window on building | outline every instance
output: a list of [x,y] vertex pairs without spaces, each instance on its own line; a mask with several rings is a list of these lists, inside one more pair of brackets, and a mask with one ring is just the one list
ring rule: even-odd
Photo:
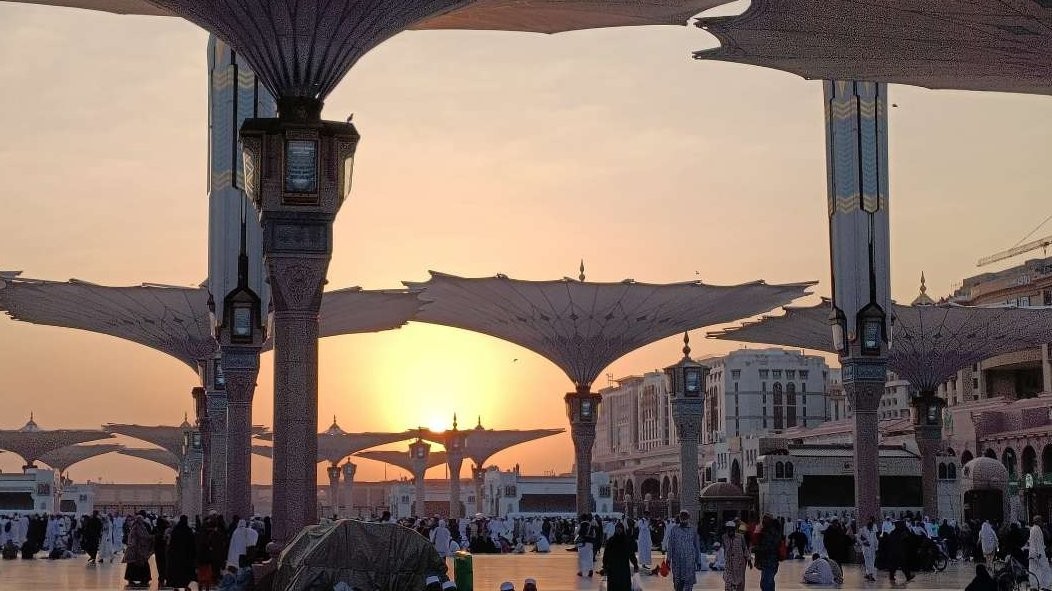
[[782,371],[780,370],[772,370],[772,375],[774,379],[781,379],[782,375]]
[[761,390],[762,392],[766,392],[767,390],[767,384],[766,382],[762,382],[761,385]]
[[1022,307],[1029,307],[1030,305],[1030,297],[1028,296],[1024,296],[1019,299],[1019,305]]
[[774,429],[779,430],[785,428],[784,421],[784,405],[783,388],[780,382],[775,382],[772,387],[774,399],[773,402],[773,409]]
[[736,379],[734,380],[740,379],[740,370],[733,370],[731,371],[732,375],[732,379]]
[[733,388],[734,392],[738,392],[739,390],[739,384],[738,382],[734,382],[733,384]]
[[794,477],[794,467],[792,462],[786,462],[785,476],[790,479]]
[[796,375],[796,371],[794,370],[787,370],[785,371],[786,379],[790,380],[794,380]]
[[977,377],[973,377],[972,380],[972,387],[974,390],[978,390],[979,386],[979,381]]
[[800,370],[799,372],[799,376],[801,380],[805,380],[809,379],[809,370]]
[[786,423],[787,427],[795,427],[797,423],[796,388],[794,383],[789,383],[786,387]]
[[1052,290],[1042,290],[1042,300],[1044,306],[1052,306]]
[[761,369],[760,371],[759,369],[759,375],[762,380],[764,380],[768,379],[769,375],[769,371],[765,369]]
[[948,479],[953,480],[957,479],[957,472],[955,464],[951,463],[947,467],[947,475]]
[[775,464],[775,479],[781,479],[785,478],[785,466],[783,462],[780,461]]

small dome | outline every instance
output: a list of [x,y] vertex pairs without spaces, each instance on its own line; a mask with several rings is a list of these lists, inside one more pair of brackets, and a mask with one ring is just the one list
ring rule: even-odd
[[911,306],[929,306],[937,304],[931,297],[927,295],[926,280],[922,271],[919,293],[917,297],[911,302]]
[[40,431],[39,426],[35,423],[32,412],[29,421],[19,430],[22,432],[36,432]]
[[1003,490],[1007,488],[1009,477],[1007,469],[996,459],[985,457],[977,457],[964,465],[962,469],[963,490]]
[[738,498],[746,496],[740,487],[729,482],[715,482],[704,487],[699,495],[703,498]]
[[347,433],[338,425],[336,420],[336,416],[334,415],[333,423],[323,434],[330,435],[346,435]]

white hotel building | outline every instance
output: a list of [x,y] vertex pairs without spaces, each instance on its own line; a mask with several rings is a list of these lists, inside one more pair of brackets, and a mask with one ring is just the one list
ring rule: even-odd
[[[827,419],[826,383],[830,370],[822,357],[804,354],[799,351],[772,348],[737,350],[725,356],[700,359],[710,370],[706,388],[703,437],[699,450],[702,482],[729,481],[744,487],[747,480],[754,482],[758,437],[794,427],[816,426]],[[650,510],[659,510],[679,495],[679,441],[672,416],[666,375],[661,370],[617,380],[616,384],[599,390],[604,399],[600,406],[593,456],[593,471],[609,473],[615,510],[624,507],[627,501],[655,503]]]

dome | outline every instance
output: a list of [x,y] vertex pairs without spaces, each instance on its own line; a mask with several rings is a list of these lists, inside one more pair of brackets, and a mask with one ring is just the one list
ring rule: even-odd
[[700,498],[739,498],[747,496],[739,486],[729,482],[717,482],[708,485],[701,490]]
[[985,457],[977,457],[964,465],[962,469],[963,490],[970,490],[981,489],[988,490],[1006,490],[1009,478],[1007,469],[996,459]]

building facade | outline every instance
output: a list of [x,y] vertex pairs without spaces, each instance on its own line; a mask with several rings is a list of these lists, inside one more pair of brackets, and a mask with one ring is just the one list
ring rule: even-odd
[[725,356],[702,360],[710,369],[706,392],[705,427],[702,438],[702,444],[714,444],[722,433],[725,438],[776,432],[789,428],[814,426],[826,420],[827,402],[825,389],[830,369],[822,357],[779,348],[762,349],[740,349]]
[[[1035,349],[1021,351],[991,358],[963,370],[941,387],[939,392],[951,404],[968,402],[988,397],[1027,398],[1035,396],[1042,392],[1052,392],[1052,362],[1048,345]],[[1007,269],[966,278],[948,299],[952,303],[975,306],[992,305],[1009,305],[1025,307],[1052,306],[1052,258],[1030,259],[1020,265]]]
[[900,418],[909,418],[911,414],[911,400],[917,393],[910,383],[892,372],[888,372],[885,384],[885,390],[878,408],[878,419],[882,420]]

